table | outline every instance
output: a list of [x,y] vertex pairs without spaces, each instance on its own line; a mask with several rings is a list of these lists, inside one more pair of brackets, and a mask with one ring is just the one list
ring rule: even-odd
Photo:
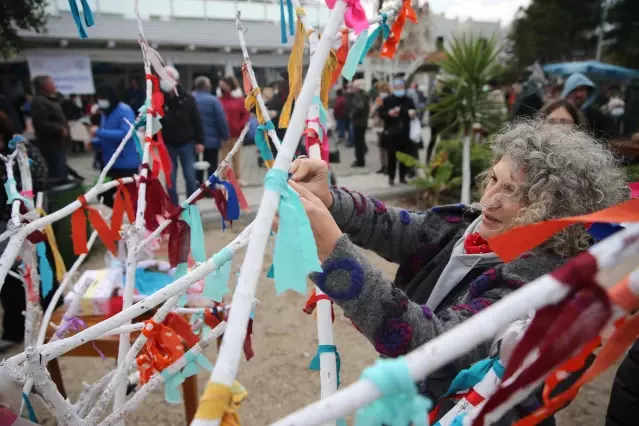
[[[186,422],[187,426],[191,423],[194,417],[198,406],[199,398],[199,394],[197,382],[197,375],[188,377],[183,383],[182,386],[184,406]],[[105,357],[117,359],[118,355],[119,340],[119,336],[106,336],[98,339],[94,341],[96,346],[103,353]],[[47,367],[53,381],[56,385],[60,393],[66,398],[62,375],[57,358],[48,363]],[[61,356],[76,357],[98,357],[100,356],[90,341],[66,353]],[[86,322],[88,328],[108,318],[104,316],[82,316],[81,319]],[[60,324],[66,308],[62,307],[54,312],[50,320],[56,324]],[[138,322],[150,319],[154,312],[150,311],[143,315],[134,319],[133,322]],[[47,340],[53,336],[54,331],[50,326],[47,331]],[[131,335],[131,344],[137,337],[140,332],[133,332]],[[70,330],[69,335],[76,334]]]

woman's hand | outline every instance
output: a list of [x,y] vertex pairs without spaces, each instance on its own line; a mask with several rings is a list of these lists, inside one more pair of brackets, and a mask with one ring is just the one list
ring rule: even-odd
[[315,159],[301,158],[296,160],[291,164],[290,171],[292,174],[291,180],[297,183],[310,192],[323,203],[326,208],[330,208],[333,202],[332,195],[329,189],[328,166],[323,160]]
[[315,239],[319,258],[322,263],[333,251],[335,247],[337,240],[341,237],[342,233],[324,203],[310,191],[299,184],[289,180],[290,185],[298,194],[308,216]]

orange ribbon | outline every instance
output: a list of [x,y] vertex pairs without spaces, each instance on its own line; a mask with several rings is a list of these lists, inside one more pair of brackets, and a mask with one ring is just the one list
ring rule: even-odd
[[324,294],[317,295],[316,289],[314,287],[309,297],[306,302],[305,307],[302,309],[305,313],[310,315],[313,314],[316,308],[318,301],[323,300],[327,300],[331,302],[331,307],[332,323],[335,319],[335,316],[333,306],[333,302],[330,297]]
[[151,137],[146,136],[144,141],[151,144],[149,151],[153,160],[153,166],[152,173],[154,177],[158,177],[161,169],[164,174],[166,185],[170,188],[172,184],[171,178],[172,168],[172,161],[165,145],[160,131],[156,136],[158,141],[154,141]]
[[111,225],[111,229],[114,241],[119,241],[121,238],[120,231],[122,224],[125,211],[130,223],[134,223],[135,217],[130,195],[126,187],[121,179],[118,179],[119,185],[115,194],[114,195],[114,201]]
[[170,312],[163,323],[168,327],[176,332],[186,344],[186,347],[189,349],[196,345],[199,341],[199,339],[193,332],[191,326],[187,320],[182,316],[172,312]]
[[242,70],[242,76],[244,93],[247,95],[252,91],[252,85],[248,68],[248,64],[244,63],[241,68]]
[[[157,323],[152,319],[144,322],[144,327],[141,333],[148,339],[142,352],[136,359],[140,373],[140,379],[142,384],[146,383],[152,374],[154,370],[160,372],[169,366],[183,356],[185,351],[180,338],[177,332],[161,323]],[[149,331],[148,327],[149,324],[153,326]]]
[[538,246],[558,232],[571,225],[582,223],[592,223],[597,222],[614,223],[633,222],[639,220],[639,197],[591,214],[571,217],[559,218],[513,228],[488,240],[490,248],[506,263],[516,258],[520,255]]
[[77,200],[83,205],[73,213],[71,218],[72,230],[72,236],[74,251],[76,255],[84,254],[88,253],[87,240],[87,230],[84,211],[87,212],[89,221],[108,250],[115,256],[117,252],[114,236],[110,228],[97,210],[88,206],[84,196],[80,196]]
[[342,70],[346,62],[349,50],[349,42],[348,38],[349,34],[349,29],[346,28],[341,30],[341,44],[336,53],[337,59],[337,67],[333,72],[331,80],[330,86],[333,86],[339,79],[341,75]]
[[411,5],[411,0],[404,0],[398,14],[397,18],[393,24],[389,35],[382,47],[381,57],[393,58],[399,44],[406,20],[407,19],[411,20],[413,23],[417,23],[417,16]]

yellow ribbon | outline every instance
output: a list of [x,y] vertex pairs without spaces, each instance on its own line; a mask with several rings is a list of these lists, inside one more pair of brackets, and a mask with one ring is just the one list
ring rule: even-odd
[[220,420],[220,426],[240,426],[240,419],[237,411],[240,405],[249,394],[246,390],[239,382],[235,381],[231,387],[226,386],[219,383],[209,382],[201,398],[197,411],[195,415],[195,419],[202,420]]
[[303,58],[306,35],[301,17],[306,15],[303,7],[297,7],[296,12],[298,17],[295,37],[288,63],[289,91],[286,101],[282,109],[278,125],[281,128],[287,128],[288,126],[293,105],[293,101],[298,98],[302,85]]
[[261,108],[257,104],[257,97],[261,92],[260,88],[256,87],[249,93],[247,95],[245,99],[245,110],[250,111],[255,107],[255,113],[259,123],[263,125],[264,121]]
[[320,94],[320,98],[323,105],[325,109],[328,109],[328,102],[329,92],[332,85],[332,78],[334,70],[338,68],[338,60],[337,55],[334,49],[331,49],[329,56],[326,62],[322,73]]
[[[59,284],[62,282],[67,271],[64,261],[59,251],[56,241],[54,232],[51,223],[44,228],[44,232],[47,238],[54,260],[56,272],[56,278]],[[42,217],[47,215],[45,211],[41,208],[39,208],[35,211]]]

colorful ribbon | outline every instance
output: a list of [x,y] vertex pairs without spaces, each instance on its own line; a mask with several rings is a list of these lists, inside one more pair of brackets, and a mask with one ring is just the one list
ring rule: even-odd
[[7,203],[8,205],[12,204],[14,200],[20,200],[26,208],[33,209],[33,204],[31,200],[26,199],[23,195],[18,192],[16,188],[17,186],[15,178],[12,177],[7,179],[4,185],[7,196]]
[[319,261],[314,237],[309,220],[296,192],[287,184],[288,174],[284,171],[277,169],[272,169],[267,172],[265,179],[265,189],[281,194],[278,208],[279,220],[279,227],[276,237],[274,253],[275,277],[275,287],[278,294],[287,290],[293,290],[302,294],[306,293],[306,277],[311,272],[321,272],[321,266]]
[[240,426],[240,417],[237,411],[240,405],[247,397],[248,393],[244,387],[238,382],[234,381],[233,385],[229,387],[219,383],[212,382],[208,382],[205,390],[200,400],[197,411],[195,415],[195,419],[200,420],[220,420],[220,426]]
[[[369,26],[365,12],[359,0],[346,0],[347,8],[344,17],[345,26],[352,29],[357,36]],[[327,7],[332,10],[337,0],[326,0]]]
[[377,360],[374,366],[366,368],[360,378],[373,382],[383,396],[365,407],[356,410],[355,426],[404,426],[410,424],[417,426],[428,426],[427,414],[432,402],[419,393],[404,357],[400,358]]
[[[284,0],[280,0],[280,16],[281,38],[281,43],[285,45],[288,41],[287,36],[286,20],[284,4]],[[286,8],[288,12],[288,29],[291,36],[295,34],[293,7],[291,0],[286,0]]]
[[199,341],[199,339],[192,330],[191,326],[187,320],[182,316],[178,314],[173,312],[169,312],[163,322],[164,326],[165,325],[176,332],[181,338],[185,344],[186,348],[190,349],[196,345]]
[[301,7],[297,7],[296,11],[298,18],[297,28],[287,67],[289,83],[289,92],[284,105],[281,110],[278,125],[279,128],[287,128],[288,126],[293,107],[293,103],[299,95],[302,87],[303,59],[306,36],[301,17],[305,16],[305,10]]
[[236,193],[235,189],[231,183],[227,181],[223,181],[218,178],[215,174],[211,174],[208,179],[211,189],[215,190],[217,185],[223,186],[226,190],[226,211],[224,215],[223,214],[224,219],[231,221],[239,219],[240,213],[240,207]]
[[312,288],[311,294],[307,300],[303,309],[303,312],[310,315],[314,313],[318,302],[321,300],[327,300],[331,302],[331,312],[332,320],[334,323],[335,317],[333,306],[333,302],[330,297],[323,293],[318,295],[315,287]]
[[338,66],[338,59],[334,50],[335,49],[330,49],[329,56],[325,64],[322,72],[320,90],[320,96],[321,102],[325,109],[328,108],[328,97],[330,89],[333,86],[332,81],[332,77],[334,73]]
[[339,79],[342,73],[342,70],[347,60],[349,53],[349,29],[341,29],[341,43],[339,47],[335,53],[337,64],[335,68],[332,72],[330,85],[333,86]]
[[227,166],[226,173],[227,181],[234,187],[240,209],[246,211],[250,209],[248,203],[235,174],[231,166]]
[[367,39],[365,47],[362,50],[359,62],[359,64],[362,64],[367,54],[375,43],[381,32],[382,33],[383,41],[387,39],[390,33],[390,28],[387,23],[388,16],[386,12],[381,12],[380,15],[381,19],[379,24],[370,34]]
[[125,212],[130,223],[133,224],[135,220],[134,209],[131,200],[131,195],[121,179],[118,179],[119,184],[114,195],[114,200],[111,223],[111,230],[115,241],[119,241],[121,238],[120,232],[122,225]]
[[34,423],[39,424],[36,416],[35,411],[31,403],[28,395],[24,392],[22,392],[22,399],[24,402],[26,409],[27,407],[28,416],[29,420]]
[[[50,248],[54,261],[56,271],[56,278],[58,282],[62,282],[66,273],[66,266],[58,248],[55,236],[52,225],[50,224],[44,228],[44,232]],[[40,217],[46,216],[46,212],[41,208],[39,208],[36,210]]]
[[[182,217],[185,222],[186,222],[190,229],[190,239],[191,255],[196,262],[205,262],[207,258],[204,237],[204,232],[200,213],[198,207],[195,205],[186,205]],[[213,274],[208,274],[205,278],[205,288],[216,285]]]
[[26,139],[21,135],[20,134],[16,134],[9,140],[8,144],[7,144],[10,150],[15,150],[17,146],[18,143],[25,143]]
[[[76,331],[82,330],[86,327],[86,323],[82,320],[76,317],[64,315],[61,323],[55,335],[59,338],[63,338],[69,330]],[[102,360],[105,360],[106,358],[103,352],[97,347],[95,340],[92,340],[91,342],[94,349],[98,354]]]
[[[148,339],[142,352],[137,358],[137,362],[140,373],[140,384],[146,384],[152,375],[154,370],[160,372],[184,355],[184,347],[179,336],[175,331],[161,323],[157,323],[153,319],[144,321],[144,327],[141,333]],[[152,327],[149,331],[149,323]]]
[[106,247],[113,255],[117,255],[117,249],[113,235],[111,230],[105,221],[97,210],[88,206],[84,196],[80,196],[77,200],[81,203],[81,207],[73,212],[71,219],[72,229],[72,236],[74,251],[76,255],[84,254],[88,253],[87,240],[87,229],[85,217],[85,210],[88,215],[89,221]]
[[242,76],[243,86],[244,93],[249,94],[252,90],[252,85],[249,70],[249,66],[250,62],[247,61],[243,63],[241,68],[242,72]]
[[411,5],[411,0],[403,0],[403,2],[397,17],[387,38],[382,47],[381,57],[393,58],[395,54],[400,41],[406,20],[406,19],[410,20],[414,23],[417,23],[417,16]]
[[161,132],[156,135],[157,140],[154,140],[150,137],[145,137],[145,142],[150,144],[149,153],[151,154],[153,165],[152,172],[154,177],[158,177],[161,170],[164,175],[167,187],[171,187],[172,183],[171,179],[172,167],[172,160],[164,143]]
[[190,351],[184,354],[187,364],[181,369],[172,373],[167,369],[161,372],[162,377],[164,378],[165,398],[168,403],[177,404],[182,402],[182,399],[179,388],[186,379],[197,374],[200,367],[212,372],[213,366],[207,358],[202,353],[196,354],[192,351]]
[[256,134],[255,139],[255,143],[259,151],[262,158],[265,162],[274,160],[269,144],[266,138],[265,132],[270,130],[274,130],[275,128],[271,120],[269,120],[262,124],[258,125]]
[[504,375],[504,367],[497,358],[487,358],[474,364],[469,368],[461,371],[457,374],[451,383],[446,393],[442,398],[446,398],[462,391],[471,389],[481,381],[492,368],[499,379]]
[[342,70],[342,75],[346,80],[351,81],[354,75],[355,74],[364,50],[367,44],[368,36],[368,31],[364,30],[358,37],[356,41],[353,45],[349,52]]
[[42,297],[45,298],[53,288],[53,272],[50,264],[48,260],[46,251],[47,251],[45,242],[40,243],[36,244],[36,250],[39,262],[38,270],[40,277],[42,292]]
[[221,302],[223,300],[223,296],[230,291],[228,286],[232,265],[233,251],[226,247],[213,255],[212,260],[218,268],[206,277],[211,279],[207,280],[203,291],[203,295],[217,302]]
[[[82,22],[76,0],[69,0],[69,4],[71,13],[79,34],[82,39],[88,38],[88,36]],[[87,27],[91,27],[95,25],[94,18],[90,7],[87,0],[81,0],[83,10],[84,22]]]
[[341,363],[340,355],[337,350],[335,345],[318,345],[317,351],[314,357],[311,361],[309,365],[309,370],[318,371],[320,370],[320,355],[323,353],[334,353],[336,357],[336,364],[337,384],[337,388],[339,388],[341,383],[340,377]]

